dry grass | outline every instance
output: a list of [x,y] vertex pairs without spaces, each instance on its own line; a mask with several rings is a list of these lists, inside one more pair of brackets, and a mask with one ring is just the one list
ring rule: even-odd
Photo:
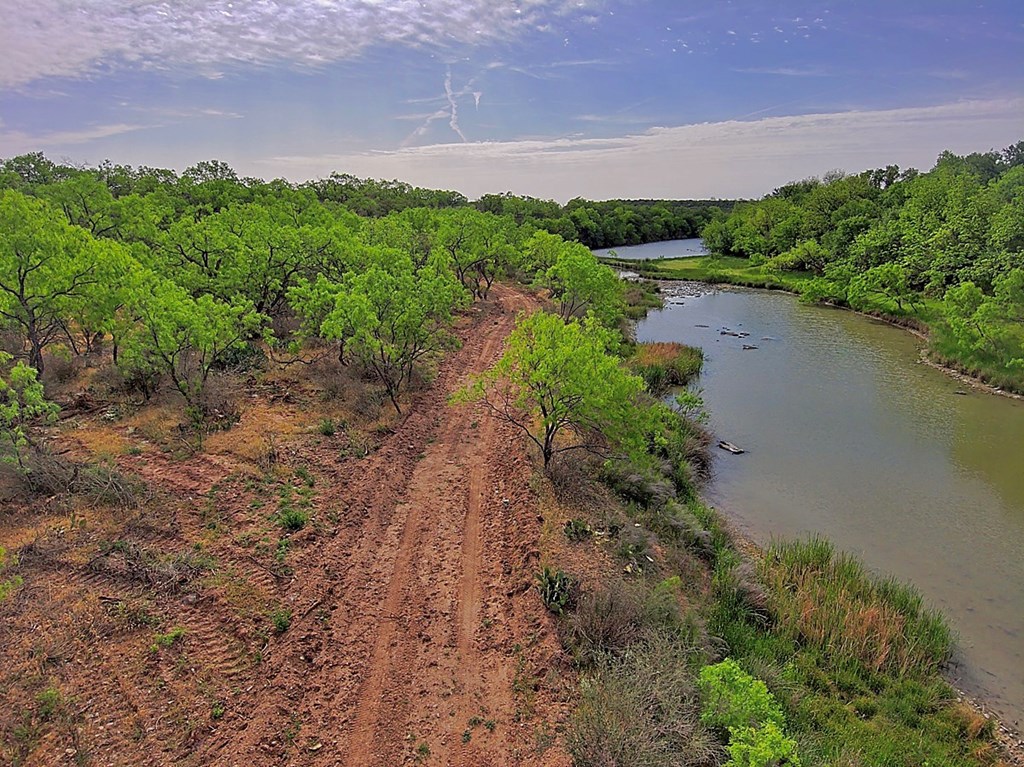
[[948,659],[953,637],[939,614],[925,608],[919,594],[911,588],[889,580],[879,580],[870,576],[858,561],[844,554],[837,554],[829,543],[819,538],[800,542],[776,543],[769,547],[762,562],[762,575],[772,596],[780,631],[807,645],[814,646],[838,665],[853,660],[874,672],[885,671],[899,676],[935,672]]

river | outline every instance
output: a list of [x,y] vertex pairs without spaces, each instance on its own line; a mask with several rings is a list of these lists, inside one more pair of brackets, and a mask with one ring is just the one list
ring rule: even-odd
[[596,250],[592,253],[601,258],[614,257],[632,260],[691,257],[707,255],[707,251],[702,240],[698,238],[693,238],[649,243],[642,245]]
[[[641,341],[678,341],[704,348],[707,360],[700,381],[715,438],[731,441],[749,452],[737,456],[716,449],[716,472],[708,499],[755,541],[820,534],[863,559],[871,568],[915,584],[931,604],[944,612],[959,635],[959,648],[950,675],[956,684],[982,700],[1019,732],[1024,717],[1024,403],[976,391],[918,360],[920,340],[904,330],[843,310],[802,304],[792,295],[764,291],[706,288],[703,294],[678,299],[640,323],[636,334]],[[745,339],[720,334],[724,328],[750,333]]]

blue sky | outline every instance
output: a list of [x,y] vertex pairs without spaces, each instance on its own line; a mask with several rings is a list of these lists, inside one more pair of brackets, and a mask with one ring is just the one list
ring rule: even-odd
[[944,147],[960,152],[998,148],[1024,138],[1024,2],[937,0],[802,2],[650,0],[115,0],[0,0],[4,19],[0,40],[0,158],[35,150],[77,162],[113,161],[181,169],[202,159],[224,159],[243,174],[300,181],[338,171],[456,189],[472,196],[505,190],[553,198],[758,196],[785,182],[839,168],[853,172],[893,162],[927,169]]

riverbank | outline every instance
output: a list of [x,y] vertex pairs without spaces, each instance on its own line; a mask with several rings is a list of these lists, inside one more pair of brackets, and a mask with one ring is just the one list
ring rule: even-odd
[[[688,258],[651,260],[601,259],[605,263],[617,269],[628,270],[643,278],[661,281],[682,281],[780,291],[802,296],[807,285],[815,276],[805,272],[777,272],[767,273],[759,266],[751,265],[748,259],[725,257],[720,258],[692,257]],[[938,311],[934,301],[924,301],[925,316],[892,313],[881,306],[875,309],[856,309],[843,304],[828,302],[822,304],[876,319],[910,332],[927,343],[924,359],[926,363],[979,391],[1024,401],[1024,381],[999,384],[993,383],[995,372],[975,369],[961,361],[942,355],[935,349],[932,327],[934,323],[928,319]]]

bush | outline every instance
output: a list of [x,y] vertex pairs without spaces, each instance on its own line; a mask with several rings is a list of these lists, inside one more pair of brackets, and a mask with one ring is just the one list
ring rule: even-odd
[[271,622],[274,628],[275,633],[282,634],[289,628],[292,620],[292,611],[287,608],[280,608],[273,611],[270,616]]
[[277,515],[277,523],[284,529],[290,532],[295,532],[302,529],[309,520],[309,514],[303,510],[290,507],[281,508]]
[[644,619],[644,599],[641,584],[626,583],[620,580],[613,580],[604,588],[580,596],[577,608],[568,619],[564,636],[564,640],[580,665],[589,666],[608,656],[620,656],[642,636]]
[[561,570],[552,571],[549,567],[545,567],[537,574],[538,586],[538,591],[545,606],[552,612],[561,616],[565,611],[573,606],[576,588],[573,579]]
[[734,659],[727,659],[719,663],[704,667],[699,674],[699,686],[704,702],[701,719],[705,724],[721,731],[740,731],[747,728],[758,728],[770,722],[781,728],[784,724],[784,717],[781,708],[764,683],[744,671]]
[[579,542],[587,539],[591,537],[593,533],[590,527],[584,520],[578,519],[571,519],[566,522],[563,529],[565,535],[568,540],[575,542]]
[[724,767],[777,767],[784,765],[791,767],[800,767],[801,763],[796,753],[797,742],[785,735],[776,722],[768,721],[760,728],[749,727],[732,731],[728,748],[730,758]]
[[638,345],[633,355],[628,361],[629,367],[644,379],[648,389],[652,394],[661,394],[673,387],[684,386],[700,373],[703,363],[703,354],[702,349],[673,342],[669,343],[646,343]]
[[653,638],[638,644],[620,659],[607,661],[581,680],[579,704],[570,721],[565,744],[578,767],[634,766],[639,767],[685,767],[720,763],[720,749],[714,737],[701,723],[692,675],[687,665],[690,649],[677,640]]

